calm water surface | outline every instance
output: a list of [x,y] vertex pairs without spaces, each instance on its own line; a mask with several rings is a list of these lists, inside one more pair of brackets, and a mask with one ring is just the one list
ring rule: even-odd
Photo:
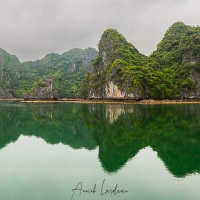
[[[49,104],[31,104],[12,102],[0,102],[0,199],[7,200],[132,200],[200,200],[200,105],[105,105],[61,103]],[[120,193],[114,192],[119,189]]]

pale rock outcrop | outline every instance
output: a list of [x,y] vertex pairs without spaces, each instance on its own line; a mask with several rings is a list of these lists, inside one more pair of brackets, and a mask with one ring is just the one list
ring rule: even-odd
[[25,100],[33,99],[34,100],[51,100],[55,99],[54,100],[58,98],[57,90],[56,92],[53,88],[53,81],[50,79],[45,78],[35,83],[34,86],[32,94],[28,95],[29,94],[24,94],[23,97]]

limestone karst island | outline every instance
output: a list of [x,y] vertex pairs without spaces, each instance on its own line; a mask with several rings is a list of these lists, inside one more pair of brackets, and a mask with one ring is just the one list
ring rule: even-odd
[[22,62],[15,56],[8,53],[4,50],[0,48],[0,98],[11,98],[38,99],[42,100],[45,99],[52,100],[65,98],[82,99],[134,99],[138,100],[143,99],[200,99],[200,26],[188,26],[181,22],[176,22],[166,32],[163,38],[157,46],[157,48],[149,57],[142,54],[115,29],[108,29],[103,32],[98,47],[98,51],[92,48],[82,49],[76,48],[66,52],[61,55],[53,53],[46,55],[43,59],[35,61]]

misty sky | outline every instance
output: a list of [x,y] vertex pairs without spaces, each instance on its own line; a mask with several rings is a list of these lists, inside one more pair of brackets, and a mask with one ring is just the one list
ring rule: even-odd
[[0,47],[12,54],[15,54],[21,61],[40,59],[49,53],[53,52],[58,53],[62,53],[73,48],[83,48],[92,47],[96,48],[103,31],[108,28],[114,28],[124,35],[126,39],[130,42],[142,53],[148,55],[155,50],[158,43],[162,38],[167,29],[175,22],[181,21],[188,25],[200,25],[200,0],[0,0]]

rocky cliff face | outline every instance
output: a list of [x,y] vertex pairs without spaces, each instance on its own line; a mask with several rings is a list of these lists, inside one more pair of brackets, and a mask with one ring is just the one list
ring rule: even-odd
[[64,61],[65,59],[66,65],[66,70],[69,72],[73,72],[77,69],[79,68],[83,68],[87,70],[88,72],[91,71],[92,65],[92,63],[94,60],[98,55],[98,53],[96,49],[92,48],[88,48],[83,50],[84,49],[82,49],[75,48],[71,50],[62,54],[60,57],[60,59]]
[[28,95],[29,94],[24,94],[24,99],[27,100],[31,99],[32,100],[50,100],[57,99],[58,97],[57,90],[56,92],[53,88],[53,81],[50,79],[43,79],[39,81],[34,84],[32,93]]
[[81,59],[82,65],[83,67],[88,69],[90,72],[92,68],[92,62],[97,58],[98,54],[99,53],[95,50],[97,49],[91,48],[86,48],[88,49],[84,49],[81,54]]
[[13,96],[12,86],[10,78],[6,70],[4,69],[0,69],[0,98],[12,98]]
[[200,99],[200,73],[199,73],[192,69],[190,69],[189,74],[189,78],[193,81],[194,85],[194,88],[191,90],[185,92],[181,92],[181,96],[182,98],[193,99]]
[[168,29],[164,37],[158,45],[157,50],[153,52],[153,54],[147,57],[139,53],[135,47],[126,41],[126,39],[119,33],[115,30],[109,29],[104,32],[99,43],[99,57],[94,61],[92,73],[88,77],[87,81],[88,89],[88,98],[95,98],[128,99],[165,99],[188,98],[200,98],[200,27],[194,27],[188,26],[181,22],[177,22]]
[[134,98],[141,98],[141,93],[139,88],[135,87],[133,92],[130,89],[129,77],[126,76],[127,80],[120,79],[123,75],[123,67],[130,65],[140,65],[141,61],[144,56],[138,52],[138,51],[132,44],[128,43],[124,37],[117,31],[113,29],[109,29],[104,32],[98,45],[99,49],[99,56],[94,62],[92,74],[90,75],[89,90],[89,98],[129,98],[127,99]]
[[14,87],[17,86],[17,80],[19,79],[20,73],[20,63],[17,57],[12,55],[11,55],[2,49],[0,49],[0,98],[12,98],[15,94],[15,92]]

